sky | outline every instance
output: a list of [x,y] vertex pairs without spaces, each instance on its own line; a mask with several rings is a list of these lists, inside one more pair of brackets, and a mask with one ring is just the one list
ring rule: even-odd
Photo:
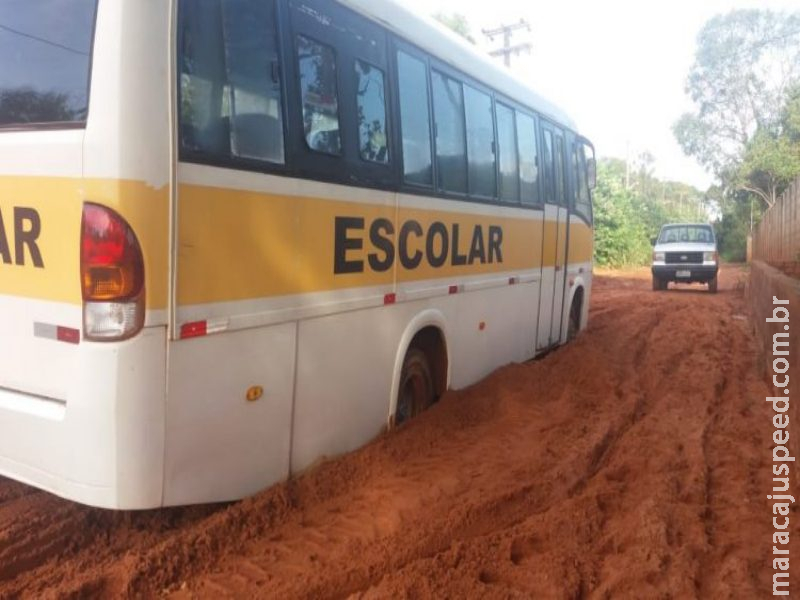
[[683,154],[672,133],[672,124],[685,112],[692,110],[692,104],[685,92],[685,82],[694,59],[697,35],[708,18],[740,8],[762,8],[790,11],[800,10],[800,0],[637,0],[568,0],[548,1],[496,0],[478,2],[467,0],[403,0],[403,4],[417,13],[428,15],[438,12],[463,14],[467,18],[474,38],[485,49],[500,47],[503,40],[495,38],[493,45],[480,32],[525,18],[531,26],[531,33],[521,30],[514,35],[512,43],[527,41],[533,45],[530,56],[512,57],[511,69],[536,90],[566,111],[576,122],[581,133],[593,141],[599,157],[634,158],[647,150],[655,157],[654,174],[663,179],[686,182],[704,190],[713,182],[713,177],[692,159]]

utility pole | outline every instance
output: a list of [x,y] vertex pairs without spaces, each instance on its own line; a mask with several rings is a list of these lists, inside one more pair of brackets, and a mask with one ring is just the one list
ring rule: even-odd
[[493,29],[482,29],[483,35],[493,42],[495,37],[503,35],[503,47],[489,52],[490,56],[503,56],[505,66],[510,68],[510,60],[512,53],[517,55],[523,52],[530,53],[532,46],[530,42],[524,42],[519,44],[511,45],[511,38],[514,31],[521,29],[526,29],[529,33],[531,30],[530,24],[523,18],[519,22],[507,25],[502,25]]

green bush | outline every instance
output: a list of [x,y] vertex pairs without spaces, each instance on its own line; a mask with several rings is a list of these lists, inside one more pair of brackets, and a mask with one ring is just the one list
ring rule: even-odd
[[650,239],[658,234],[661,225],[668,222],[706,221],[702,207],[702,194],[689,186],[673,182],[661,182],[647,172],[646,168],[640,168],[638,172],[629,177],[626,187],[625,163],[617,159],[603,159],[598,163],[597,186],[594,193],[595,261],[600,266],[616,267],[645,265],[650,263],[652,248]]

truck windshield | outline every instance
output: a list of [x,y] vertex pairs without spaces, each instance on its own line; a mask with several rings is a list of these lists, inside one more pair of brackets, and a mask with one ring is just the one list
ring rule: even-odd
[[688,242],[714,243],[713,230],[708,226],[677,225],[675,226],[665,226],[661,231],[657,242],[662,244]]
[[28,127],[39,125],[81,126],[87,118],[90,60],[97,0],[1,0],[0,5],[0,127]]

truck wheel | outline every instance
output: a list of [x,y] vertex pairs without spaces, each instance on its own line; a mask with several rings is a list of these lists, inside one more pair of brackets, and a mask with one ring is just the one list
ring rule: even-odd
[[718,279],[716,275],[715,277],[708,282],[708,288],[709,292],[713,293],[717,293],[718,285]]
[[435,401],[435,389],[431,369],[426,354],[417,348],[410,348],[407,353],[402,367],[395,416],[395,424],[399,425],[418,415],[428,408]]
[[652,287],[653,291],[660,291],[664,289],[666,289],[666,287],[665,283],[660,280],[659,278],[654,275],[652,278]]

